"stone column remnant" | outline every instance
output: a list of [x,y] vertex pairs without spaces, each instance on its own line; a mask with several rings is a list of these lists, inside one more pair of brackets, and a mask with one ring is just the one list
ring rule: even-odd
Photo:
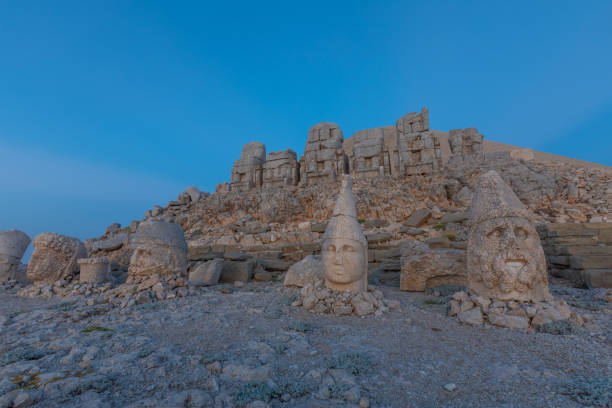
[[480,177],[478,185],[474,193],[470,209],[470,227],[467,258],[468,270],[468,282],[470,291],[478,295],[493,299],[537,302],[552,299],[548,287],[546,261],[540,240],[528,211],[511,189],[495,171],[490,171]]
[[440,147],[440,143],[435,133],[429,130],[429,125],[428,112],[427,108],[422,108],[421,113],[408,113],[396,122],[397,146],[399,158],[400,175],[429,174],[438,171],[442,169],[442,161]]
[[263,188],[269,188],[274,187],[293,186],[297,185],[299,178],[299,166],[296,153],[292,149],[287,149],[284,151],[271,152],[267,155],[266,160],[263,166]]
[[354,143],[351,158],[351,174],[355,177],[373,177],[391,175],[391,166],[388,148],[384,145],[384,133],[383,128],[375,128],[356,132],[353,136]]
[[16,279],[18,274],[22,258],[31,240],[28,235],[21,231],[17,230],[9,230],[5,231],[0,231],[0,281],[3,281],[11,279]]
[[479,133],[476,128],[467,128],[465,129],[453,129],[449,131],[449,142],[452,154],[450,160],[462,162],[466,161],[475,162],[479,162],[484,159],[483,140],[483,135]]
[[322,122],[312,127],[309,131],[307,142],[304,150],[304,154],[300,159],[300,183],[306,185],[318,182],[324,180],[335,180],[338,175],[346,174],[348,170],[348,161],[342,148],[344,139],[342,131],[336,123]]
[[187,262],[187,247],[183,231],[178,224],[154,220],[151,219],[139,224],[137,231],[132,239],[131,244],[134,249],[134,251],[131,257],[128,272],[129,276],[145,276],[157,274],[164,276],[175,275],[185,275]]
[[37,283],[52,283],[58,280],[67,278],[77,273],[79,269],[77,260],[86,256],[86,250],[83,244],[79,239],[54,233],[44,233],[35,237],[33,244],[35,248],[27,268],[27,278]]
[[261,187],[263,179],[263,168],[266,158],[266,149],[264,144],[259,142],[250,142],[243,147],[240,159],[234,162],[234,166],[231,171],[230,187],[231,191],[245,191]]
[[80,268],[79,279],[81,283],[104,283],[110,281],[110,263],[108,258],[104,257],[97,258],[89,258],[79,259],[78,261]]
[[354,197],[352,191],[350,176],[345,174],[332,216],[326,228],[322,243],[322,257],[324,269],[325,284],[330,289],[339,291],[362,292],[367,292],[367,242],[357,218]]

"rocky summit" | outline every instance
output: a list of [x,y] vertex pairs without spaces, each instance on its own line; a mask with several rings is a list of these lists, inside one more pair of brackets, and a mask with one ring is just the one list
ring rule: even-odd
[[228,181],[219,183],[212,194],[191,186],[166,205],[155,205],[127,227],[113,222],[100,237],[84,240],[49,232],[33,237],[34,252],[26,266],[21,260],[32,239],[19,230],[0,231],[0,407],[480,407],[612,407],[612,370],[612,168],[490,141],[474,127],[444,131],[430,129],[428,108],[398,118],[393,125],[361,130],[346,139],[338,124],[323,121],[306,130],[303,156],[289,149],[267,153],[263,141],[249,142],[236,157]]

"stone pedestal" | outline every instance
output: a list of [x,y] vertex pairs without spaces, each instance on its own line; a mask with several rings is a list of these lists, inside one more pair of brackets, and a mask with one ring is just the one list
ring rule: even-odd
[[89,258],[79,259],[78,263],[80,267],[80,283],[104,283],[110,281],[110,263],[108,258],[103,257],[101,258]]

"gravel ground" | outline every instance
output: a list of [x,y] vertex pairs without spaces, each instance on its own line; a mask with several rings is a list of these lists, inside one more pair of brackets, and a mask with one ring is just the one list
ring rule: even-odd
[[245,406],[334,407],[338,406],[375,407],[553,407],[610,406],[612,325],[609,303],[597,298],[602,292],[555,285],[551,290],[589,320],[583,327],[567,335],[505,329],[487,325],[480,327],[464,326],[446,315],[445,297],[403,292],[394,287],[379,287],[386,298],[400,301],[401,308],[377,317],[318,315],[290,305],[297,296],[297,290],[284,288],[278,283],[250,283],[241,288],[226,286],[203,288],[198,295],[120,308],[107,304],[87,306],[83,298],[26,299],[7,293],[0,294],[0,407],[23,406],[50,407],[222,407]]

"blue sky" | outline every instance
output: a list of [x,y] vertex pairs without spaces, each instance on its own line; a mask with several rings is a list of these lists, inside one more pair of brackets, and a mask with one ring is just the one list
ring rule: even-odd
[[0,229],[19,228],[32,236],[48,230],[83,238],[98,236],[112,221],[127,224],[155,204],[165,205],[191,184],[212,192],[216,183],[229,180],[230,169],[245,142],[264,141],[269,151],[291,148],[301,155],[309,126],[321,121],[337,122],[347,138],[356,130],[392,124],[403,114],[428,106],[431,128],[442,130],[475,126],[489,139],[612,165],[612,1],[465,2],[329,1],[299,2],[225,2],[100,1],[0,2]]

